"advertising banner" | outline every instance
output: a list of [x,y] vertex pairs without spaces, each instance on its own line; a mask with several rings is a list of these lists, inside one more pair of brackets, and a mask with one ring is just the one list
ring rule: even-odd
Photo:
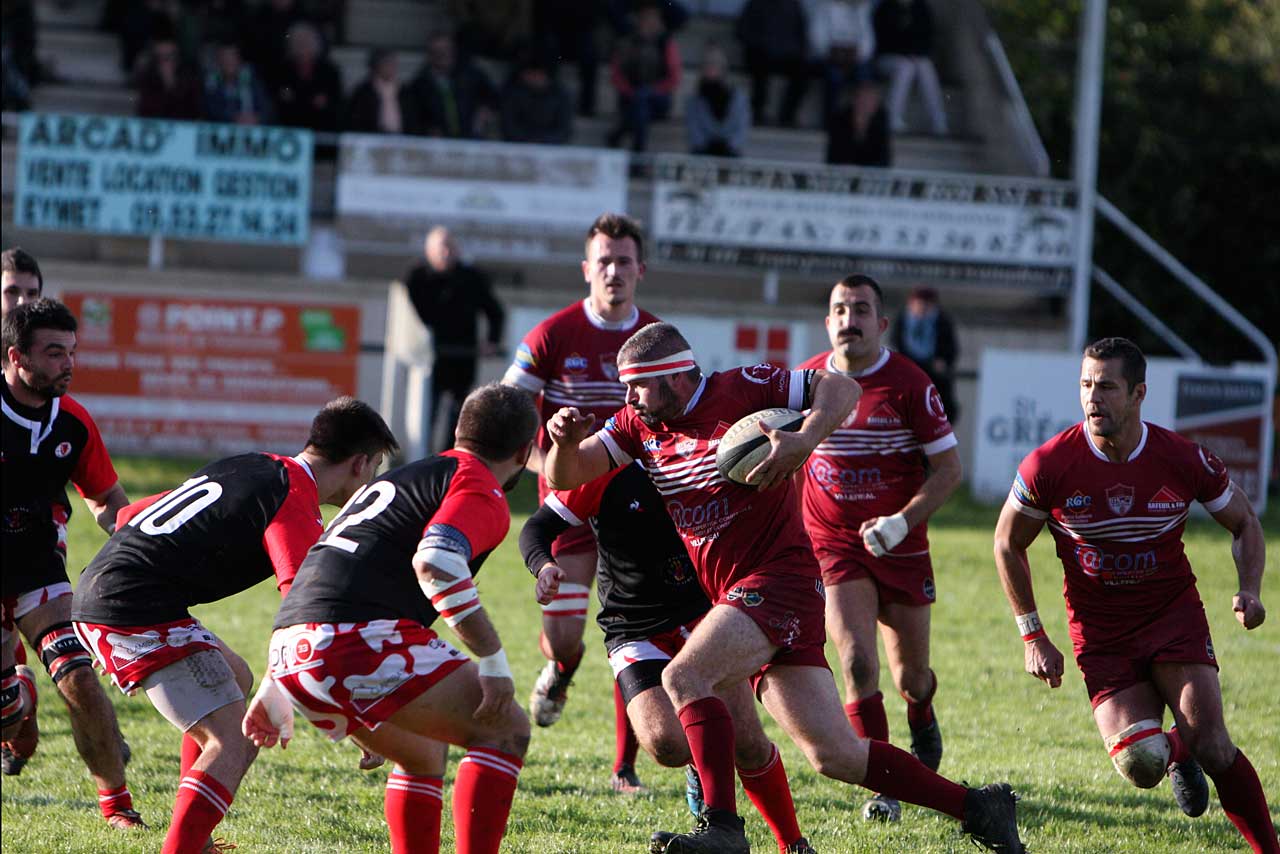
[[23,113],[20,118],[14,217],[15,224],[27,228],[271,244],[304,244],[308,237],[313,138],[309,130],[140,119],[128,117]]
[[86,292],[65,291],[62,298],[79,319],[77,363],[71,393],[86,406],[113,452],[159,452],[210,456],[249,450],[266,450],[294,453],[302,446],[316,411],[329,400],[357,390],[357,359],[360,349],[360,309],[358,305],[273,301],[194,296],[168,297],[152,294]]

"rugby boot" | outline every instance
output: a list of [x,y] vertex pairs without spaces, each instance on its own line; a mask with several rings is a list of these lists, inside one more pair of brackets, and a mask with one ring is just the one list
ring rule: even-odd
[[695,766],[691,763],[685,767],[686,781],[686,802],[692,816],[697,819],[705,809],[702,786],[699,774]]
[[208,839],[200,854],[219,854],[238,849],[237,845],[220,837]]
[[1025,848],[1019,838],[1016,815],[1017,797],[1008,783],[999,783],[969,789],[965,797],[962,829],[976,841],[991,850],[1005,854],[1025,854]]
[[142,819],[139,813],[131,809],[126,810],[121,810],[112,814],[105,819],[109,826],[117,830],[149,829],[149,827]]
[[[667,843],[677,835],[673,832],[657,831],[652,835],[650,843],[650,854],[665,854]],[[786,847],[785,854],[817,854],[816,850],[810,844],[806,838],[802,837]]]
[[807,839],[801,838],[787,846],[785,854],[817,854],[816,850],[811,846]]
[[555,661],[548,661],[541,672],[530,695],[529,706],[530,715],[539,727],[548,727],[559,721],[567,700],[567,690],[570,684],[571,676],[560,671]]
[[901,820],[901,805],[898,800],[881,794],[877,794],[865,802],[862,811],[862,818],[867,821],[876,821],[888,823],[897,822]]
[[1189,758],[1182,762],[1169,764],[1168,774],[1175,799],[1182,812],[1189,817],[1195,818],[1200,816],[1206,811],[1209,800],[1209,786],[1201,766],[1193,759]]
[[[745,833],[743,818],[726,810],[708,809],[698,818],[697,827],[690,833],[675,835],[666,840],[665,847],[659,850],[665,854],[750,854],[750,845]],[[658,833],[651,840],[651,851],[654,851]]]
[[624,765],[612,774],[610,783],[613,791],[622,794],[640,794],[649,791],[639,779],[633,767],[629,765]]
[[38,702],[34,679],[34,673],[29,666],[20,663],[16,668],[16,675],[24,683],[31,701],[31,710],[23,720],[14,738],[0,745],[0,772],[7,776],[17,776],[36,750],[39,740],[39,731],[36,710]]
[[931,770],[936,772],[940,764],[943,753],[943,745],[940,729],[935,715],[929,724],[919,728],[911,727],[911,752],[919,761]]

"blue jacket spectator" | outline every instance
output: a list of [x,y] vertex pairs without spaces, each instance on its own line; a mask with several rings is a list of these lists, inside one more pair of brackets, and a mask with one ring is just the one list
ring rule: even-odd
[[273,116],[273,109],[263,86],[253,68],[242,60],[239,48],[235,43],[218,45],[216,53],[215,66],[206,76],[204,91],[205,117],[211,121],[255,125],[269,123]]
[[697,90],[689,96],[685,108],[685,115],[689,146],[692,153],[726,157],[738,157],[743,153],[752,115],[751,109],[744,92],[730,84],[725,78],[727,59],[722,49],[709,44],[704,53],[702,70]]

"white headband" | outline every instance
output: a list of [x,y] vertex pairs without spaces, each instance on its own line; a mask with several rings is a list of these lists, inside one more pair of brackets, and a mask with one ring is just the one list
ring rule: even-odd
[[690,349],[686,349],[662,358],[644,362],[635,362],[619,368],[619,380],[623,382],[681,373],[696,367],[694,356]]

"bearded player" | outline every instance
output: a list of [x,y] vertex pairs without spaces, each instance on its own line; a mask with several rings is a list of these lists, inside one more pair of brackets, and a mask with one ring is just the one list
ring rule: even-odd
[[[1192,501],[1197,501],[1229,532],[1240,587],[1231,604],[1237,619],[1246,630],[1256,629],[1266,619],[1260,593],[1266,551],[1261,526],[1246,495],[1230,481],[1226,468],[1213,453],[1140,417],[1146,393],[1144,356],[1137,346],[1124,338],[1104,338],[1085,348],[1080,381],[1080,398],[1085,418],[1024,458],[996,527],[995,562],[1025,645],[1025,670],[1055,688],[1061,685],[1064,658],[1045,632],[1033,596],[1027,550],[1047,522],[1066,572],[1064,589],[1074,654],[1085,681],[1098,730],[1119,774],[1141,789],[1154,787],[1168,774],[1177,803],[1188,816],[1201,816],[1209,803],[1205,772],[1213,779],[1224,812],[1257,854],[1280,854],[1265,795],[1253,766],[1227,735],[1213,641],[1181,537]],[[1167,706],[1175,725],[1166,733],[1161,722]]]
[[[937,771],[942,755],[941,732],[931,703],[938,683],[929,663],[930,610],[936,596],[926,522],[959,485],[962,473],[956,440],[938,394],[927,375],[908,359],[881,346],[887,326],[880,284],[866,275],[848,275],[833,288],[825,321],[832,348],[800,365],[801,369],[821,369],[855,378],[863,390],[855,412],[818,446],[804,466],[802,501],[804,521],[820,566],[826,594],[826,628],[839,655],[846,696],[845,712],[858,736],[888,742],[889,728],[880,687],[876,632],[878,624],[895,687],[906,701],[912,753],[930,768]],[[901,813],[899,801],[878,794],[864,805],[863,818],[896,821]]]
[[[606,212],[595,221],[587,233],[582,271],[590,289],[588,296],[545,319],[526,335],[502,381],[541,396],[541,419],[543,423],[563,405],[595,415],[599,424],[625,402],[625,389],[618,379],[616,356],[619,347],[634,331],[658,319],[635,306],[635,290],[645,271],[643,235],[638,223],[624,216]],[[554,544],[553,555],[565,577],[556,596],[542,607],[541,649],[548,660],[530,696],[530,714],[539,726],[550,726],[558,720],[566,703],[568,686],[581,661],[589,591],[596,567],[596,544],[589,526],[568,529]],[[612,786],[622,792],[643,790],[634,772],[635,738],[626,725],[625,702],[615,686],[615,713],[623,727],[615,732],[616,758]],[[545,430],[539,429],[538,446],[544,455],[552,443]],[[544,478],[539,475],[539,499],[545,499],[548,489]]]
[[[695,832],[670,838],[668,853],[749,851],[737,809],[733,778],[734,732],[729,711],[714,689],[754,677],[761,702],[820,773],[960,818],[974,838],[997,851],[1023,852],[1017,833],[1015,797],[1007,784],[970,789],[942,778],[909,754],[883,742],[857,738],[844,714],[824,655],[824,599],[819,567],[802,525],[791,476],[820,442],[851,414],[861,392],[855,380],[821,370],[787,371],[764,364],[703,376],[687,342],[673,325],[657,323],[640,330],[619,350],[619,373],[628,388],[627,405],[592,435],[593,419],[570,407],[559,410],[547,426],[554,443],[547,459],[547,478],[556,489],[572,488],[639,459],[662,496],[713,606],[663,672],[663,684],[681,721],[702,785],[707,808]],[[729,427],[743,416],[772,406],[809,411],[797,433],[761,428],[771,444],[769,455],[747,475],[751,486],[726,480],[716,468],[716,446]]]

